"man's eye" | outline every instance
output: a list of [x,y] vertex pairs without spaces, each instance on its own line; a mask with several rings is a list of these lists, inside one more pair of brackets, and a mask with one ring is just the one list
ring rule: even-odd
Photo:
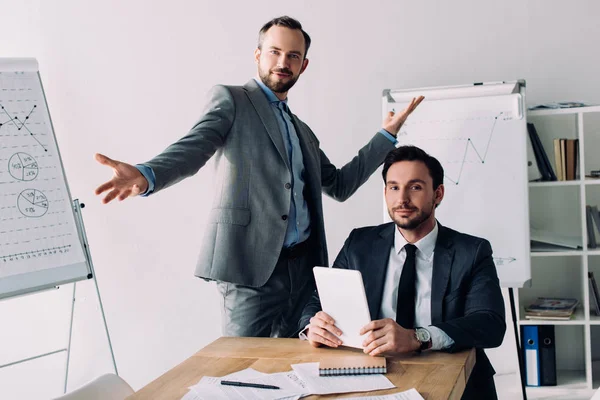
[[421,187],[419,185],[415,185],[410,188],[413,190],[421,190]]

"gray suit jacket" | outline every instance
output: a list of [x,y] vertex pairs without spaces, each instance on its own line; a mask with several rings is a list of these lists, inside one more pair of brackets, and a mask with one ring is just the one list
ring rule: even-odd
[[[291,182],[291,171],[282,136],[276,118],[266,97],[253,78],[243,86],[217,86],[212,89],[209,101],[202,117],[185,137],[170,146],[162,153],[145,164],[152,168],[156,177],[155,193],[195,173],[214,155],[217,174],[209,226],[206,231],[195,274],[199,277],[257,287],[264,285],[274,270],[283,245],[288,219],[291,197],[286,185]],[[302,148],[304,164],[305,196],[311,216],[311,239],[314,265],[328,265],[322,207],[321,191],[339,201],[344,201],[354,193],[382,163],[387,153],[395,147],[390,141],[378,132],[353,160],[340,169],[336,168],[319,147],[319,141],[309,127],[294,115],[293,120]]]
[[[476,364],[471,376],[470,385],[485,382],[495,373],[483,349],[497,347],[502,343],[506,329],[504,303],[495,266],[492,257],[492,250],[488,240],[464,234],[442,226],[438,222],[439,226],[438,236],[434,252],[431,298],[431,313],[432,325],[441,329],[456,342],[448,351],[453,352],[469,348],[476,348]],[[390,251],[394,243],[394,223],[389,223],[373,227],[358,228],[352,231],[335,261],[333,267],[357,270],[361,271],[372,320],[381,319],[380,310]],[[304,328],[315,313],[321,310],[318,294],[316,291],[314,297],[305,308],[298,327]],[[481,383],[480,391],[491,390]],[[495,394],[487,396],[483,393],[480,398],[494,398]]]

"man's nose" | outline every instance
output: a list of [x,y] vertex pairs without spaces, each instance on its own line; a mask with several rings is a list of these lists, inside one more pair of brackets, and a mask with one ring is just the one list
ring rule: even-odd
[[277,62],[277,66],[280,68],[289,68],[289,62],[286,54],[282,53],[278,58]]
[[409,195],[407,191],[403,190],[400,190],[398,194],[397,203],[401,205],[407,205],[410,201]]

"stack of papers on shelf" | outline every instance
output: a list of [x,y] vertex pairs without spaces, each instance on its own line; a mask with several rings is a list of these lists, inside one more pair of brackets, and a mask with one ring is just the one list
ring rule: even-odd
[[535,229],[531,227],[530,232],[531,247],[532,251],[563,251],[571,249],[577,249],[582,247],[582,242],[580,237],[561,234],[554,232]]
[[[395,386],[384,376],[380,374],[348,376],[320,377],[318,369],[319,363],[292,364],[293,371],[269,374],[262,373],[250,368],[222,377],[204,377],[195,385],[189,388],[190,390],[181,400],[202,400],[206,399],[213,400],[237,399],[242,400],[294,400],[313,394],[350,393],[394,388]],[[265,389],[253,387],[220,385],[222,380],[235,381],[247,383],[276,386],[280,389]],[[413,396],[406,399],[412,400]]]
[[528,108],[529,110],[552,109],[574,108],[579,107],[584,107],[589,105],[582,102],[550,102],[548,103],[541,104],[533,106],[532,106]]
[[578,300],[573,298],[546,298],[540,297],[525,309],[525,316],[527,319],[546,320],[569,320],[573,314],[578,304]]

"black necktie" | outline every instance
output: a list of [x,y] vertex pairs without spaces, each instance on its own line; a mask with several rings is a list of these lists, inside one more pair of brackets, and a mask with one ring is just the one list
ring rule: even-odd
[[406,251],[406,259],[402,271],[399,283],[396,312],[396,322],[400,325],[407,329],[413,329],[415,320],[415,308],[416,286],[416,273],[415,258],[417,247],[411,244],[408,244],[403,247]]

